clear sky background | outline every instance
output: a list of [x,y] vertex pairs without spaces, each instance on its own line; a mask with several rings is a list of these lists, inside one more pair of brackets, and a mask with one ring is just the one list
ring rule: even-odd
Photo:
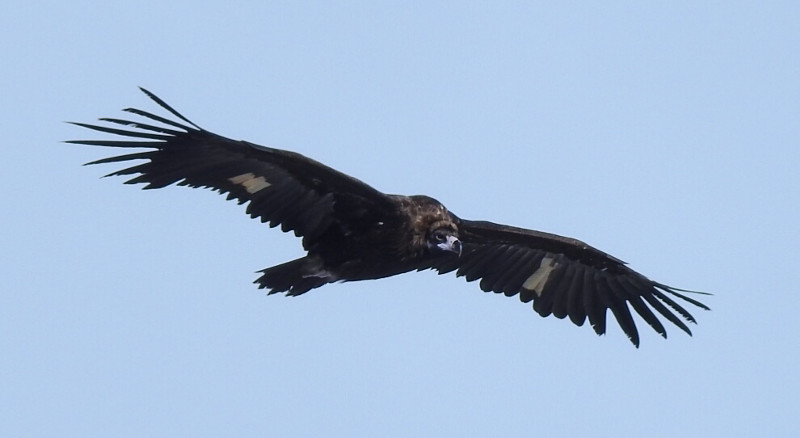
[[[0,437],[345,436],[797,436],[800,405],[798,362],[800,147],[800,2],[602,2],[502,3],[357,2],[319,3],[141,2],[8,2],[0,19],[2,234],[0,306]],[[330,285],[300,297],[266,296],[252,285],[256,270],[301,256],[300,241],[247,218],[241,207],[211,192],[177,187],[145,192],[116,178],[99,179],[119,166],[80,167],[114,152],[59,142],[98,136],[62,122],[121,116],[126,106],[159,111],[136,87],[146,86],[201,126],[227,136],[298,151],[357,177],[386,192],[433,195],[461,217],[494,221],[577,237],[624,260],[649,277],[679,287],[714,292],[691,337],[670,326],[668,341],[642,327],[642,347],[635,350],[615,324],[603,338],[568,321],[540,317],[518,300],[481,292],[476,284],[426,271],[378,281]]]

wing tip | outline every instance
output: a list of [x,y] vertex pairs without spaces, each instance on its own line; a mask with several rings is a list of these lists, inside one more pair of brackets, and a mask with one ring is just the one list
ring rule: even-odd
[[[709,296],[714,296],[714,294],[707,292],[684,289],[674,287],[661,283],[653,281],[652,283],[654,287],[656,287],[688,302],[703,310],[709,311],[712,309],[705,304],[684,294],[695,294]],[[696,323],[693,318],[689,321]]]
[[203,130],[199,126],[191,121],[185,117],[156,95],[145,88],[141,86],[139,86],[140,91],[142,92],[152,100],[172,114],[187,123],[191,125],[198,130]]

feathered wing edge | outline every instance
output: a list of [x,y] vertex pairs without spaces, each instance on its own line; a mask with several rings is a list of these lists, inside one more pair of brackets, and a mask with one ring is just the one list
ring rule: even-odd
[[[172,138],[194,131],[204,131],[200,127],[181,114],[157,96],[143,87],[138,87],[141,91],[160,106],[178,118],[191,126],[185,125],[145,111],[133,108],[125,108],[124,111],[170,126],[180,129],[180,131],[144,123],[115,118],[100,118],[99,121],[136,128],[147,132],[134,131],[78,122],[66,122],[68,123],[95,131],[144,140],[67,140],[65,143],[95,146],[160,149]],[[155,151],[150,151],[109,157],[92,161],[84,164],[91,165],[120,162],[141,159],[151,159]],[[124,169],[105,175],[105,177],[131,174],[125,172],[129,169]],[[125,183],[135,183],[134,179]]]
[[[588,319],[594,331],[599,335],[606,333],[606,312],[610,310],[624,332],[635,346],[639,347],[639,335],[631,310],[635,311],[647,324],[663,337],[667,337],[666,329],[656,315],[661,316],[688,334],[693,334],[685,322],[696,323],[695,318],[675,298],[709,311],[708,306],[688,296],[693,293],[711,295],[706,293],[676,288],[650,280],[626,266],[624,262],[574,239],[481,221],[460,221],[464,250],[461,257],[435,266],[440,274],[456,271],[456,276],[463,276],[468,281],[480,280],[481,289],[511,296],[518,295],[523,303],[533,301],[533,309],[542,316],[569,317],[574,324],[580,326]],[[538,291],[526,289],[523,285],[546,262],[558,267],[549,271]]]
[[[143,117],[144,122],[112,118],[98,119],[113,126],[69,122],[74,125],[100,132],[126,137],[126,140],[70,140],[65,143],[146,150],[104,158],[87,163],[89,165],[144,160],[144,162],[109,173],[105,176],[134,176],[126,184],[145,183],[144,189],[163,188],[174,183],[180,186],[205,187],[226,194],[228,200],[235,199],[241,204],[250,201],[245,213],[273,226],[281,224],[283,231],[294,230],[296,235],[307,237],[316,235],[329,223],[333,202],[331,194],[319,191],[300,180],[282,165],[286,163],[301,168],[308,174],[321,171],[334,184],[348,184],[358,188],[356,180],[340,174],[302,155],[233,140],[206,131],[178,112],[148,90],[141,88],[143,92],[160,106],[186,124],[171,120],[139,109],[127,108],[124,111]],[[122,125],[136,130],[120,129],[112,125]],[[147,124],[148,119],[166,126]],[[294,202],[283,202],[291,198]]]
[[[188,136],[214,143],[229,154],[236,154],[257,161],[262,165],[271,166],[270,171],[278,169],[291,177],[307,189],[316,191],[323,196],[327,193],[349,193],[381,208],[391,208],[394,204],[386,195],[360,180],[298,153],[263,146],[248,142],[234,140],[217,135],[199,127],[150,91],[140,87],[141,91],[160,106],[187,124],[183,124],[136,108],[126,108],[125,111],[166,125],[170,127],[155,126],[150,124],[113,118],[101,118],[100,121],[127,126],[148,132],[133,131],[83,123],[67,122],[72,124],[93,130],[138,139],[136,140],[71,140],[66,143],[100,146],[131,148],[150,148],[150,152],[139,153],[97,160],[86,164],[98,164],[140,159],[151,159],[161,150],[169,146],[170,141]],[[144,182],[139,179],[128,183]],[[115,172],[109,175],[126,175]],[[137,173],[133,171],[126,174]]]

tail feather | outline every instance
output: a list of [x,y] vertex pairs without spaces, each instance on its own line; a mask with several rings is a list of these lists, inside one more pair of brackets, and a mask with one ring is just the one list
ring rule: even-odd
[[328,272],[321,268],[320,264],[317,260],[308,257],[304,257],[292,261],[261,270],[262,276],[255,281],[259,288],[264,289],[269,289],[268,294],[281,293],[285,292],[287,296],[293,296],[302,294],[325,284],[336,281],[336,278]]

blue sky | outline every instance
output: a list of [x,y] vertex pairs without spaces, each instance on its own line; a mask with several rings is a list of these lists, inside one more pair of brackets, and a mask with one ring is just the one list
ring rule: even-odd
[[[3,261],[0,265],[0,436],[532,436],[795,436],[798,432],[798,246],[800,103],[800,6],[795,2],[591,2],[529,3],[267,2],[258,6],[225,2],[72,2],[63,5],[13,1],[3,9],[1,88]],[[691,338],[672,328],[667,342],[644,330],[638,351],[615,326],[603,338],[563,320],[541,318],[518,300],[486,294],[462,279],[423,272],[378,281],[330,285],[300,297],[265,296],[251,284],[257,270],[300,256],[299,241],[247,218],[241,207],[207,191],[172,188],[147,192],[101,177],[117,167],[80,167],[110,151],[59,142],[94,135],[61,122],[121,116],[121,108],[158,109],[135,87],[146,86],[199,125],[226,136],[298,151],[357,177],[386,192],[433,195],[460,216],[549,231],[579,238],[624,260],[649,277],[675,286],[713,292]]]

